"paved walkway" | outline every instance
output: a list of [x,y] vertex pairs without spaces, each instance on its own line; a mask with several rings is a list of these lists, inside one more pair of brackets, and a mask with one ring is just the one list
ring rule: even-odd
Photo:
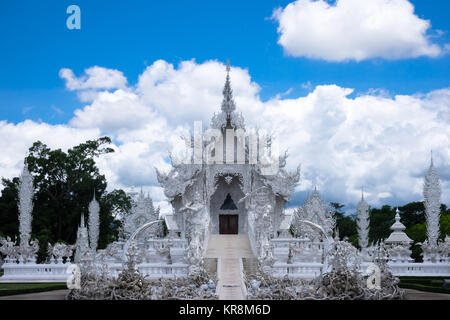
[[450,294],[438,293],[427,292],[410,289],[404,289],[405,291],[405,299],[408,300],[450,300]]
[[242,283],[240,268],[240,262],[241,258],[254,258],[247,235],[211,235],[209,241],[208,248],[205,258],[218,258],[218,294],[220,300],[241,300],[245,299],[241,283]]
[[65,300],[69,290],[65,289],[61,289],[63,290],[55,290],[43,292],[35,293],[22,294],[6,296],[0,296],[0,300]]

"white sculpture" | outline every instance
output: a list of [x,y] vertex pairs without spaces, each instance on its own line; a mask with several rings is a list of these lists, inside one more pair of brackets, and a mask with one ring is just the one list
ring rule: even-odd
[[241,114],[238,114],[235,112],[236,108],[235,103],[233,98],[229,74],[230,70],[230,65],[228,60],[226,68],[227,73],[225,85],[223,91],[223,99],[221,107],[222,112],[218,114],[214,114],[211,121],[211,128],[221,129],[226,127],[228,122],[234,129],[243,129],[245,126],[244,119]]
[[408,237],[404,231],[406,228],[400,221],[400,213],[398,207],[397,207],[396,211],[395,220],[394,224],[389,228],[393,231],[390,235],[384,242],[388,245],[408,245],[410,244],[414,241]]
[[204,202],[199,192],[195,192],[193,201],[185,205],[180,211],[184,213],[186,218],[186,236],[188,240],[189,248],[187,252],[187,261],[192,266],[202,265],[203,261],[203,256],[207,239],[207,235],[209,226],[209,213],[204,205]]
[[19,247],[15,245],[15,242],[11,240],[12,239],[8,236],[5,238],[0,238],[0,246],[1,244],[0,251],[1,253],[6,256],[5,261],[7,263],[11,263],[15,261],[19,258]]
[[28,244],[31,236],[32,220],[33,201],[34,189],[33,182],[33,178],[28,169],[26,161],[20,178],[19,189],[18,193],[19,201],[18,207],[19,209],[19,222],[20,244]]
[[153,202],[149,195],[145,196],[142,188],[139,194],[138,193],[137,199],[133,199],[132,204],[131,212],[123,217],[123,235],[125,238],[130,236],[137,228],[148,222],[154,221],[159,218],[159,209],[154,209]]
[[315,188],[311,195],[308,196],[304,205],[296,210],[294,214],[293,225],[294,235],[302,237],[306,237],[311,240],[321,240],[322,236],[313,228],[306,224],[302,223],[303,219],[309,221],[321,226],[325,231],[328,236],[331,236],[336,225],[336,222],[333,216],[333,212],[321,198],[319,193],[316,188]]
[[369,206],[367,202],[366,202],[364,198],[364,194],[362,193],[360,202],[358,203],[357,208],[357,224],[358,238],[359,246],[361,247],[362,251],[368,247],[369,220]]
[[53,256],[55,264],[59,264],[63,263],[63,258],[66,257],[66,263],[70,263],[70,258],[72,255],[75,248],[75,245],[69,245],[59,242],[52,246],[49,242],[47,252],[49,256],[50,261]]
[[431,245],[436,245],[439,237],[439,226],[441,201],[441,188],[440,184],[439,175],[436,170],[433,163],[433,159],[431,156],[431,163],[429,169],[425,175],[423,191],[424,197],[424,203],[426,216],[427,226],[428,243]]
[[100,209],[99,204],[95,198],[95,192],[92,200],[89,205],[89,239],[90,247],[93,252],[95,252],[97,248],[99,236],[99,226],[100,222],[99,219],[99,215]]
[[85,225],[84,214],[81,215],[81,220],[80,225],[77,232],[77,237],[75,245],[75,257],[74,259],[75,263],[79,263],[84,260],[86,259],[90,259],[90,255],[89,238],[87,227]]
[[19,247],[19,251],[21,258],[22,262],[25,263],[29,262],[34,263],[36,262],[36,255],[39,249],[39,245],[37,240],[36,239],[28,242],[21,243]]

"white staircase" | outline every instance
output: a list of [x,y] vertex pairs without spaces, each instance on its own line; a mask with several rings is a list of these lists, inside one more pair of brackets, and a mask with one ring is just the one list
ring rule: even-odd
[[217,258],[218,260],[217,268],[218,284],[218,294],[220,300],[242,300],[246,299],[246,289],[243,280],[243,275],[242,258],[255,258],[252,252],[250,245],[249,240],[247,235],[210,235],[207,252],[205,258]]

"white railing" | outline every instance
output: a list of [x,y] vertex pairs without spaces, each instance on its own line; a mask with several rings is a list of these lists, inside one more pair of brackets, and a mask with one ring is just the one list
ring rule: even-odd
[[52,263],[48,264],[41,264],[29,263],[25,264],[21,263],[4,263],[2,267],[4,271],[4,275],[0,278],[0,282],[15,282],[19,281],[34,282],[65,282],[70,274],[66,273],[67,267],[71,264],[56,264]]
[[291,264],[283,263],[273,265],[273,275],[276,277],[283,277],[287,275],[289,278],[293,278],[312,279],[320,275],[322,267],[322,263],[295,263]]
[[[387,263],[394,276],[429,276],[450,277],[450,263]],[[286,275],[291,278],[312,279],[321,274],[322,263],[294,263],[292,264],[280,263],[273,266],[273,274],[277,277],[283,277]],[[366,262],[361,264],[361,272],[365,274],[368,266],[371,264]]]
[[[69,273],[67,273],[67,269],[70,264],[37,264],[31,263],[27,264],[5,263],[2,267],[4,271],[4,275],[0,278],[0,282],[17,282],[21,281],[28,282],[64,282],[68,279]],[[188,265],[179,263],[170,264],[158,263],[142,263],[137,265],[139,272],[148,278],[182,278],[187,277],[188,271]],[[117,277],[124,267],[121,263],[108,263],[109,272],[112,277]],[[98,270],[100,270],[101,266],[97,265]]]

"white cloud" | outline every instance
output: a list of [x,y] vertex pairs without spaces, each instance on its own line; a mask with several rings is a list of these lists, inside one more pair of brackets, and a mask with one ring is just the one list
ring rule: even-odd
[[[362,185],[371,206],[396,200],[399,204],[422,199],[423,175],[429,164],[429,150],[434,149],[435,163],[442,174],[443,202],[450,204],[450,88],[433,91],[427,94],[390,96],[377,90],[350,97],[353,89],[332,85],[313,86],[307,96],[285,99],[281,93],[265,103],[259,97],[259,86],[252,81],[247,70],[233,66],[231,73],[231,81],[236,99],[237,111],[245,114],[247,126],[271,129],[278,133],[282,149],[289,149],[288,170],[302,163],[302,182],[296,189],[297,195],[317,185],[326,199],[354,205],[359,199]],[[52,147],[68,148],[86,140],[107,134],[113,138],[116,152],[101,157],[98,161],[100,169],[107,177],[109,188],[126,188],[144,186],[144,191],[150,191],[153,199],[168,211],[169,207],[156,180],[154,166],[167,171],[169,150],[183,146],[180,135],[192,129],[194,120],[205,120],[207,126],[212,113],[220,110],[226,66],[216,61],[203,62],[185,61],[176,67],[160,59],[143,71],[135,87],[126,86],[118,89],[96,89],[96,93],[82,109],[76,110],[68,125],[52,125],[27,121],[16,124],[0,121],[0,176],[13,177],[19,173],[26,150],[38,139]]]
[[[188,124],[192,127],[194,120],[203,120],[208,126],[212,114],[219,111],[222,97],[222,92],[225,75],[224,64],[212,60],[199,64],[192,60],[181,62],[176,70],[173,65],[163,60],[157,60],[140,75],[137,87],[137,91],[141,98],[142,102],[155,109],[173,124]],[[233,90],[237,104],[247,107],[241,109],[244,115],[257,115],[262,106],[257,95],[260,89],[258,85],[251,81],[248,71],[240,68],[233,67],[231,71],[233,75]]]
[[284,8],[280,8],[274,11],[273,18],[278,21],[279,44],[284,48],[287,54],[298,57],[305,57],[330,61],[359,60],[374,58],[399,59],[423,56],[435,57],[442,53],[443,49],[431,42],[427,34],[432,26],[429,21],[420,18],[414,14],[414,6],[407,0],[338,0],[331,4],[323,0],[298,0],[289,4]]
[[2,150],[0,157],[0,177],[10,178],[18,175],[23,168],[23,160],[29,148],[35,141],[39,140],[44,143],[49,147],[54,149],[59,148],[65,150],[90,139],[94,139],[100,135],[100,130],[93,128],[79,129],[64,125],[51,125],[44,123],[38,123],[28,120],[15,124],[4,120],[0,122],[0,150]]
[[66,81],[66,87],[70,90],[104,89],[125,88],[127,81],[122,72],[115,70],[97,66],[93,66],[85,70],[85,75],[81,77],[77,78],[74,74],[72,70],[65,68],[61,69],[59,73],[60,77]]

